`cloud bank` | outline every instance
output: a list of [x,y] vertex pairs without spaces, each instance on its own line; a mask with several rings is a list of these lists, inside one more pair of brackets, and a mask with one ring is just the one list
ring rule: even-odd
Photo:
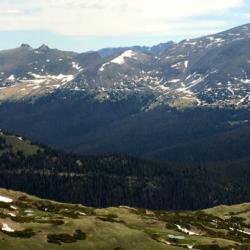
[[[45,0],[1,0],[0,5],[0,30],[40,30],[54,32],[66,35],[81,36],[123,36],[137,34],[166,34],[170,35],[182,31],[187,33],[191,30],[213,30],[223,26],[224,21],[219,19],[210,19],[211,15],[225,15],[236,8],[242,7],[247,3],[243,0],[143,0]],[[199,21],[194,19],[200,17],[208,17]]]

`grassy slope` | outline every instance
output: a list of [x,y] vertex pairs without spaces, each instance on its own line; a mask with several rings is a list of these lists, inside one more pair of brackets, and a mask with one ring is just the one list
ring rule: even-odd
[[[44,200],[18,192],[8,191],[0,188],[0,195],[13,199],[13,202],[9,204],[0,202],[0,229],[2,224],[6,223],[17,232],[13,233],[7,233],[0,230],[0,249],[7,250],[14,249],[23,250],[34,249],[38,250],[43,249],[50,249],[55,250],[60,249],[79,250],[77,249],[99,250],[124,250],[179,249],[185,249],[192,246],[194,249],[240,249],[243,245],[249,250],[250,239],[249,235],[235,231],[230,231],[230,227],[241,228],[245,230],[249,230],[250,224],[243,220],[235,222],[235,219],[231,212],[237,213],[237,217],[247,218],[247,213],[250,213],[250,204],[246,204],[229,207],[221,207],[202,211],[192,212],[176,212],[152,211],[123,207],[97,209],[86,207],[79,205],[63,204]],[[60,245],[47,242],[47,236],[51,234],[64,234],[73,236],[77,229],[86,234],[86,239],[82,239],[72,243],[64,243],[59,241]],[[22,238],[19,233],[26,229],[32,229],[34,235],[29,238]],[[180,225],[200,235],[189,235],[179,230],[176,225]],[[171,239],[168,235],[178,236],[182,236],[182,239]],[[16,217],[7,214],[10,212],[16,215]],[[9,206],[16,206],[16,210]],[[63,239],[61,235],[59,238]]]
[[250,224],[250,204],[248,203],[244,203],[242,204],[231,206],[225,206],[227,205],[217,206],[217,207],[204,210],[207,213],[212,214],[219,217],[223,219],[228,217],[233,216],[240,218],[244,218],[245,219],[245,223]]
[[[28,156],[31,155],[36,154],[38,150],[42,150],[43,149],[36,145],[31,143],[30,141],[25,139],[21,137],[16,137],[18,136],[8,134],[1,132],[0,133],[0,138],[4,140],[7,147],[3,150],[0,149],[0,154],[4,152],[5,151],[10,151],[14,153],[17,153],[18,151],[22,151],[24,155]],[[8,147],[10,148],[7,148]]]

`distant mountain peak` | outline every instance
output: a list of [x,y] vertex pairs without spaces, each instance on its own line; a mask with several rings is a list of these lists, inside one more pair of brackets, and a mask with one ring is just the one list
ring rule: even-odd
[[169,49],[175,44],[173,41],[168,41],[170,42],[161,43],[157,45],[151,46],[153,47],[143,46],[136,46],[128,47],[108,48],[104,48],[98,51],[99,54],[103,57],[109,57],[118,54],[120,54],[128,50],[132,50],[138,52],[147,53],[151,53],[155,55],[158,55],[165,51]]
[[32,49],[32,48],[29,44],[23,43],[22,43],[20,47],[23,48]]
[[50,50],[49,46],[45,45],[47,44],[43,44],[37,49],[41,51],[46,51]]

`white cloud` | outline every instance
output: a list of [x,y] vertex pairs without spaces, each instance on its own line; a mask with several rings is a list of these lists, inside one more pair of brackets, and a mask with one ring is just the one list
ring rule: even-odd
[[[89,36],[107,36],[140,34],[144,33],[163,34],[174,34],[178,31],[187,31],[191,28],[198,31],[202,29],[213,30],[224,24],[223,22],[211,21],[204,22],[196,21],[192,21],[192,17],[204,16],[214,14],[220,14],[233,8],[244,6],[245,0],[45,0],[1,0],[0,5],[0,13],[10,13],[11,15],[0,15],[0,30],[44,30],[56,32],[68,35]],[[12,14],[16,14],[14,19]]]
[[5,9],[1,10],[0,8],[0,14],[4,15],[7,14],[19,14],[23,12],[19,9]]

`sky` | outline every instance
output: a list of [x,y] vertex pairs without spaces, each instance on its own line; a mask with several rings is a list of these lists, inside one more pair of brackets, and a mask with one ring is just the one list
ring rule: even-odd
[[149,46],[170,40],[179,41],[188,38],[192,38],[214,33],[245,24],[250,22],[250,0],[0,0],[0,49],[6,49],[20,46],[21,43],[28,43],[34,48],[38,47],[42,44],[47,44],[49,47],[82,52],[90,50],[95,50],[106,47],[112,47],[138,45],[145,45]]

